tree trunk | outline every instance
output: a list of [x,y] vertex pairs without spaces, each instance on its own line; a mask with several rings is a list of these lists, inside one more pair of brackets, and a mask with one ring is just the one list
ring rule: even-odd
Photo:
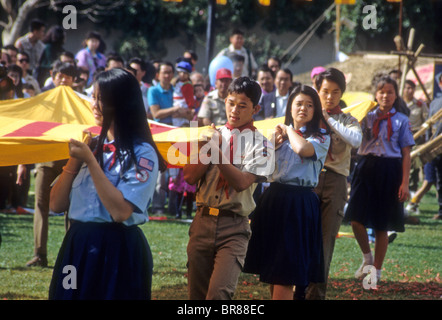
[[3,8],[4,8],[8,15],[8,22],[1,22],[1,25],[4,27],[2,33],[2,42],[3,46],[5,45],[14,44],[17,38],[19,38],[21,34],[20,33],[29,13],[36,8],[34,7],[42,0],[26,0],[19,8],[17,14],[14,10],[12,3],[13,0],[1,0],[1,4]]

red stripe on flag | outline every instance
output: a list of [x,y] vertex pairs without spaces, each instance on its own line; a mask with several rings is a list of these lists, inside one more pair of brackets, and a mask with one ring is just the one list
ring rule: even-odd
[[5,137],[39,137],[43,136],[43,134],[49,130],[61,125],[63,125],[59,123],[45,122],[40,121],[36,121],[36,122],[31,123],[22,127],[21,128],[10,133],[6,135],[3,136]]
[[93,134],[99,135],[101,133],[101,129],[103,129],[99,126],[94,126],[87,129],[88,130]]
[[162,124],[149,123],[150,129],[152,134],[157,134],[175,129],[175,127],[166,126],[160,125]]

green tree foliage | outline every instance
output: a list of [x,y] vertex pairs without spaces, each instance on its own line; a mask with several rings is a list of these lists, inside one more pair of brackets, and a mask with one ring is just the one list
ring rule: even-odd
[[[356,23],[356,29],[350,30],[344,26],[341,30],[340,46],[342,51],[349,53],[355,50],[380,51],[396,50],[393,40],[395,36],[399,34],[399,23],[400,3],[389,3],[385,0],[357,0],[355,5],[343,5],[341,11],[341,17],[346,17]],[[430,53],[437,52],[442,50],[442,44],[440,40],[442,37],[442,21],[439,16],[442,11],[442,1],[420,0],[408,0],[403,2],[402,31],[402,37],[406,45],[410,28],[415,28],[416,32],[415,47],[422,43],[427,45],[425,51]],[[372,5],[376,8],[377,26],[375,29],[364,29],[363,25],[363,21],[366,16],[363,12],[363,8],[367,5]],[[335,17],[334,12],[328,21],[334,21]]]
[[[111,17],[102,20],[106,27],[116,27],[122,31],[123,36],[119,45],[124,47],[123,53],[131,52],[148,53],[148,58],[157,58],[163,56],[167,52],[161,41],[167,38],[181,36],[177,40],[182,42],[187,48],[193,48],[197,42],[204,42],[206,34],[208,0],[185,0],[181,3],[167,2],[160,0],[143,1],[139,0],[131,0]],[[226,5],[216,5],[215,26],[214,31],[216,35],[229,33],[235,26],[246,30],[260,24],[270,33],[279,33],[289,31],[303,32],[331,3],[326,0],[317,0],[313,2],[286,0],[273,1],[270,7],[261,6],[257,0],[228,0]],[[319,34],[324,33],[325,27],[318,29]],[[264,43],[269,43],[269,39],[263,39]],[[270,49],[275,46],[266,44]],[[141,39],[145,39],[144,43]]]

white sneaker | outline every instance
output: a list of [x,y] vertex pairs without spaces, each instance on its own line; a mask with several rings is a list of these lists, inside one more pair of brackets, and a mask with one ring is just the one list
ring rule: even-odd
[[367,269],[369,269],[370,268],[365,268],[364,270],[364,267],[372,265],[372,263],[369,263],[365,261],[363,261],[363,262],[360,267],[359,267],[355,273],[355,278],[360,279],[366,276],[368,273]]
[[419,211],[419,205],[416,203],[409,202],[405,209],[408,213],[409,214],[417,214],[421,213]]
[[373,266],[372,268],[366,268],[370,270],[369,271],[363,280],[363,288],[367,290],[373,289],[371,290],[377,290],[378,288],[377,286],[379,282],[381,277],[380,270],[376,270]]

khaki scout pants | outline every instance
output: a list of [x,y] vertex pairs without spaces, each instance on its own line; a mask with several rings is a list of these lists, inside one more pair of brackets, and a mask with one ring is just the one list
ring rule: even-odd
[[325,299],[326,294],[327,280],[329,272],[335,244],[335,240],[340,228],[344,216],[343,212],[345,204],[347,200],[347,180],[345,176],[336,173],[331,170],[320,173],[318,185],[314,190],[320,198],[320,202],[322,226],[324,259],[325,283],[310,283],[306,291],[306,299],[311,300]]
[[189,229],[189,242],[187,247],[188,261],[188,287],[189,299],[194,300],[228,300],[232,299],[236,289],[239,275],[242,270],[251,233],[248,217],[236,216],[217,216],[203,215],[200,207],[197,212]]
[[49,205],[51,185],[55,179],[62,171],[62,167],[66,164],[67,160],[58,161],[41,164],[36,164],[35,191],[35,201],[34,224],[34,254],[37,256],[47,256],[48,227],[49,219]]

